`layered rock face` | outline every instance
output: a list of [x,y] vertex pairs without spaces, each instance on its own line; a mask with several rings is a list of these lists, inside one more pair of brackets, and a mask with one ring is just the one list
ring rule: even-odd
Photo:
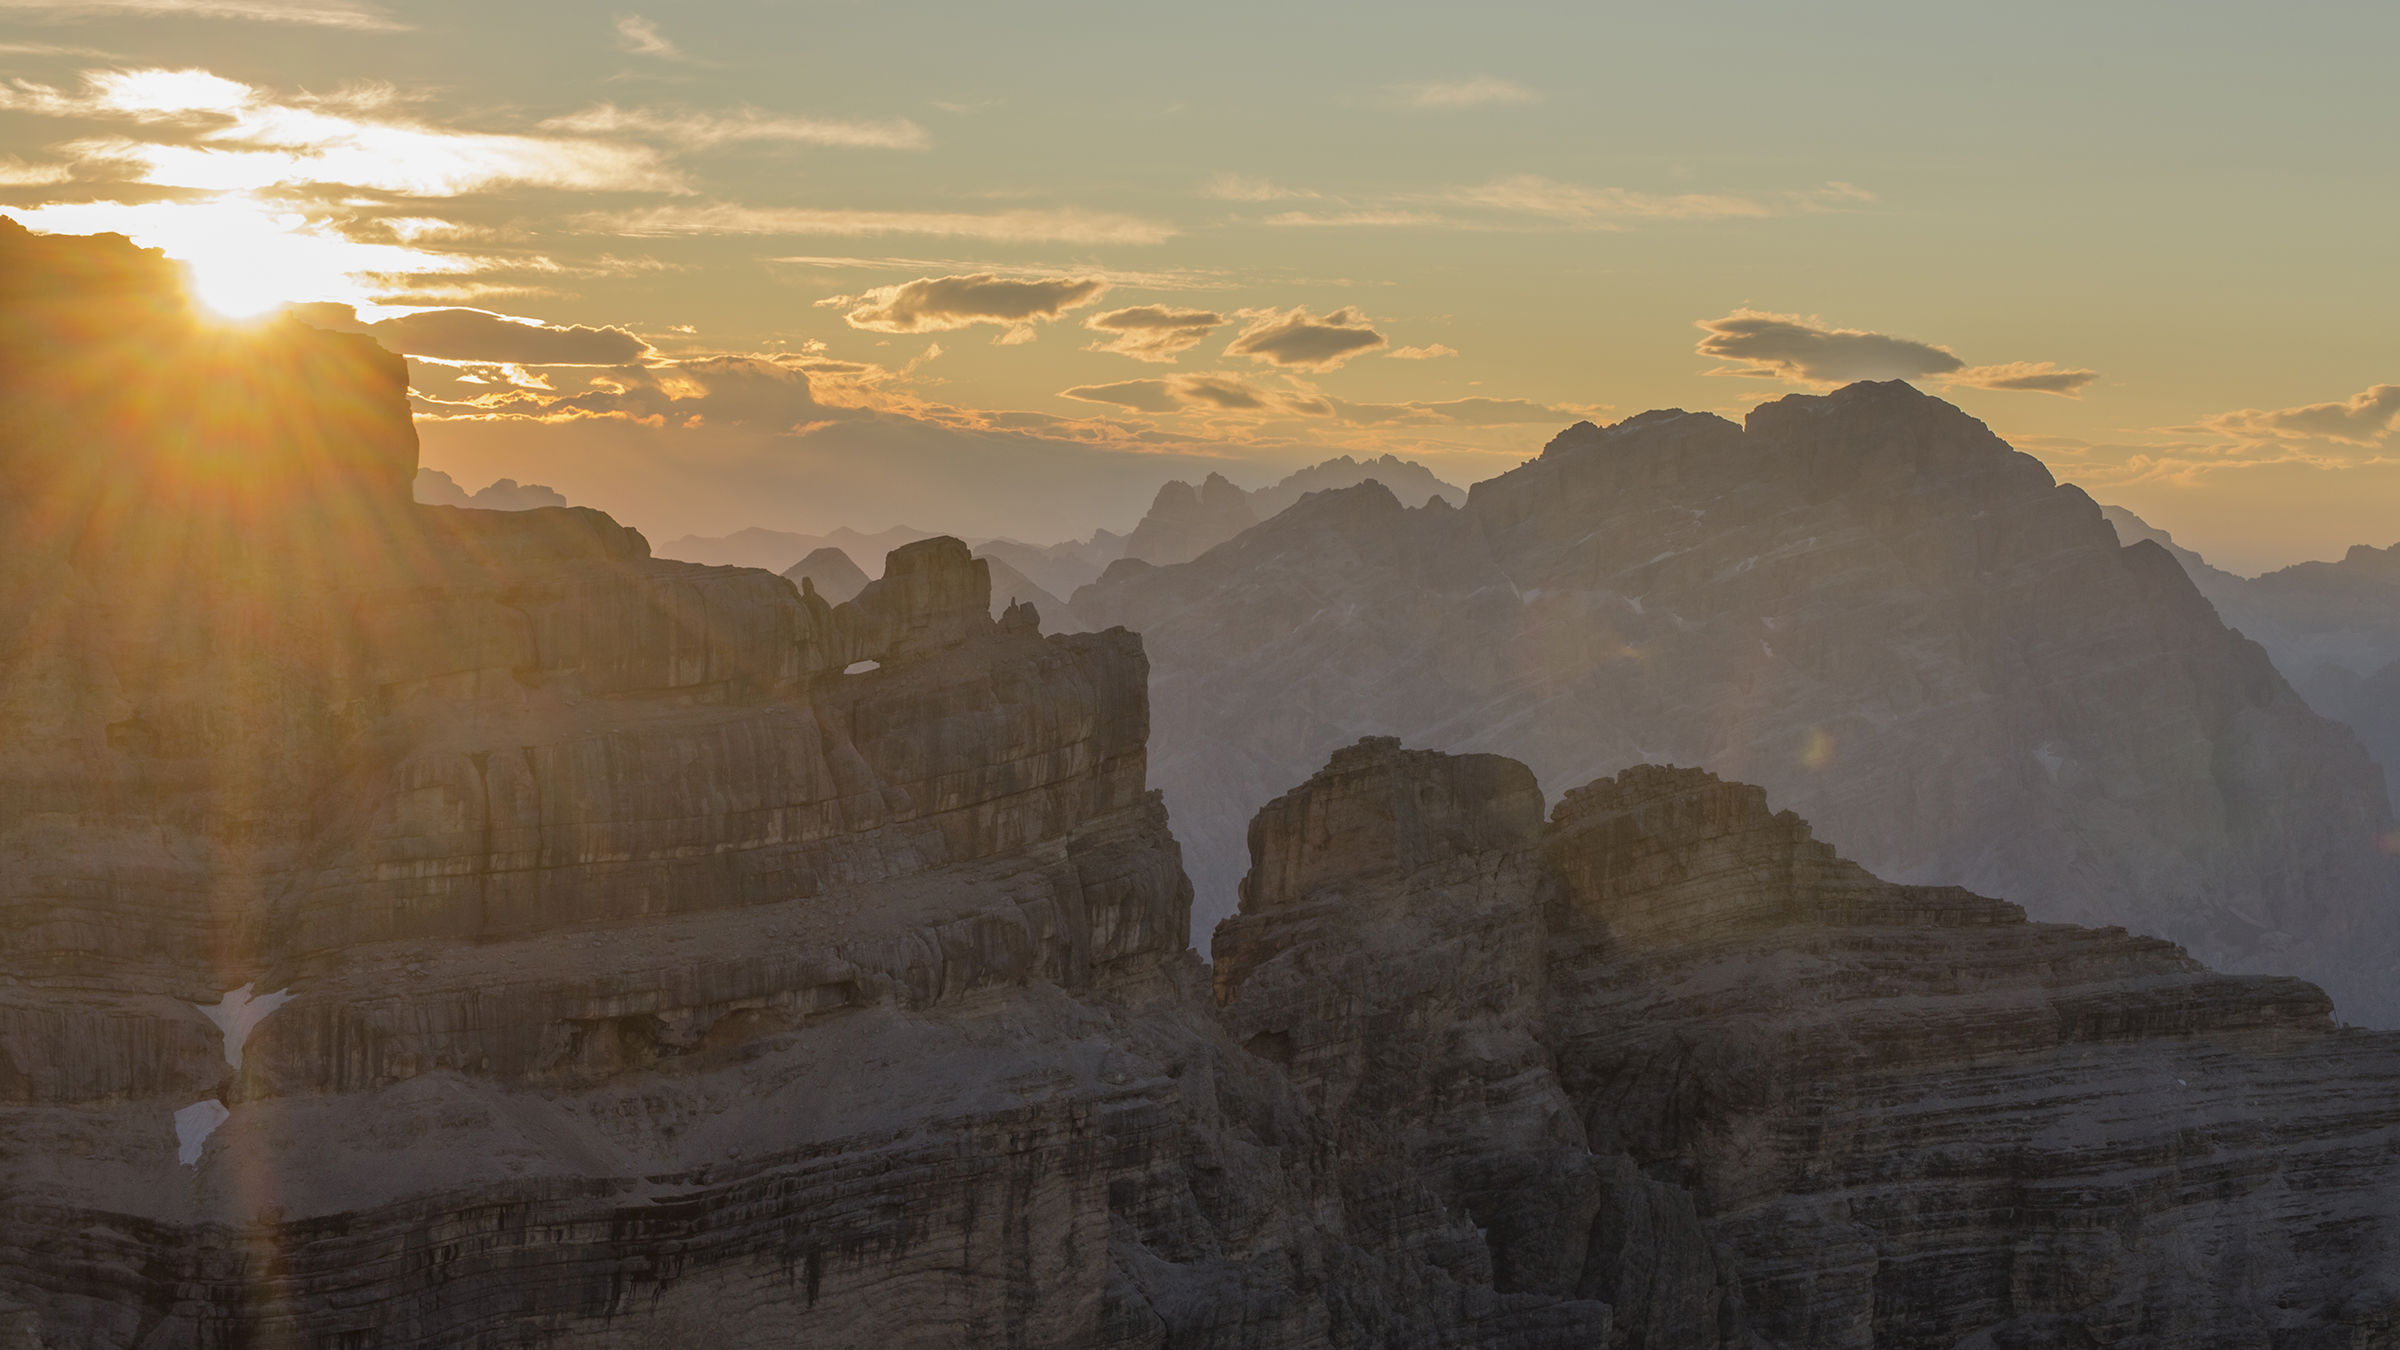
[[1573,1306],[1609,1304],[1612,1346],[2390,1345],[2400,1337],[2400,1037],[2333,1028],[2323,993],[2292,979],[2216,975],[2154,938],[2026,921],[2020,908],[1954,888],[1894,886],[1841,859],[1759,789],[1696,771],[1642,766],[1568,794],[1545,827],[1531,774],[1499,756],[1444,757],[1370,739],[1257,816],[1241,910],[1217,931],[1215,983],[1229,1023],[1368,1156],[1413,1176],[1445,1205],[1473,1216],[1500,1287]]
[[[1140,641],[1124,631],[1046,638],[1031,606],[990,613],[990,569],[953,538],[909,543],[843,605],[765,572],[654,560],[643,537],[590,510],[479,511],[416,506],[399,365],[369,347],[296,328],[211,336],[174,302],[156,256],[94,242],[0,240],[48,252],[65,282],[26,301],[23,272],[4,267],[14,355],[0,504],[0,935],[0,1334],[47,1347],[614,1345],[1552,1345],[1596,1314],[1502,1292],[1472,1259],[1473,1229],[1406,1180],[1341,1197],[1328,1133],[1272,1067],[1226,1040],[1186,940],[1190,892],[1143,760],[1148,711]],[[184,387],[173,363],[209,343],[223,372],[254,351],[267,419],[178,425],[177,461],[94,400]],[[149,313],[139,341],[81,346],[36,340],[80,299]]]
[[1317,495],[1186,566],[1117,572],[1074,597],[1084,621],[1143,631],[1159,695],[1154,767],[1185,843],[1204,925],[1231,903],[1249,807],[1358,734],[1398,733],[1417,743],[1512,754],[1548,780],[1578,782],[1649,760],[1694,763],[1762,784],[1881,874],[2023,896],[2041,918],[2122,924],[2183,942],[2215,965],[2319,978],[2351,1019],[2400,1023],[2400,912],[2381,777],[2350,733],[2307,709],[2256,646],[2225,628],[2171,558],[2153,544],[2121,545],[2092,502],[1951,406],[1894,383],[1765,404],[1741,427],[1712,416],[1660,413],[1561,434],[1539,459],[1476,487],[1467,506],[1408,509],[1374,485]]

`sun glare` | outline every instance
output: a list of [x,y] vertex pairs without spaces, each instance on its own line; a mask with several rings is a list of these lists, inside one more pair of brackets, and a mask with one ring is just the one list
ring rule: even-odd
[[229,320],[247,320],[299,301],[334,301],[362,305],[370,302],[377,277],[463,272],[476,266],[472,259],[434,254],[405,246],[350,240],[326,223],[244,194],[229,194],[212,200],[137,204],[107,202],[56,204],[9,212],[32,230],[56,233],[118,232],[143,245],[157,247],[189,267],[193,299],[213,314]]

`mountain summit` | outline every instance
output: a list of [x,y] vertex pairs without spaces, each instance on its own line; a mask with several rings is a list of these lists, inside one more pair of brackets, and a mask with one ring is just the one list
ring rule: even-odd
[[2172,938],[2226,968],[2303,974],[2326,984],[2350,1018],[2397,1021],[2394,861],[2378,848],[2392,822],[2380,775],[2347,730],[2311,712],[2253,643],[2226,628],[2168,553],[2152,542],[2122,546],[2094,502],[1950,404],[1893,381],[1770,402],[1737,423],[1673,409],[1565,431],[1537,459],[1473,488],[1467,506],[1408,509],[1376,484],[1317,495],[1186,566],[1117,572],[1074,597],[1085,621],[1142,630],[1154,665],[1154,769],[1186,846],[1203,927],[1232,907],[1248,809],[1360,734],[1518,757],[1546,781],[1584,782],[1645,761],[1690,764],[1764,785],[1865,865],[1902,881],[1960,884],[2022,900],[2037,917],[2117,925]]

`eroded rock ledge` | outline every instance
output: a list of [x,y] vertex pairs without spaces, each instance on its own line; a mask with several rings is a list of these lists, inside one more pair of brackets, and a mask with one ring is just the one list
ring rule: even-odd
[[[2387,1345],[2400,1333],[2400,1036],[2336,1029],[2322,991],[2294,979],[2217,975],[2168,944],[2107,929],[2028,923],[2019,907],[1952,888],[1889,885],[1842,859],[1757,789],[1694,770],[1641,766],[1567,794],[1545,826],[1523,767],[1492,756],[1449,757],[1370,739],[1258,815],[1242,911],[1217,930],[1215,986],[1236,1036],[1276,1063],[1344,1139],[1398,1141],[1415,1176],[1448,1208],[1474,1216],[1501,1287],[1611,1305],[1616,1345]],[[1485,785],[1478,813],[1454,810],[1462,781]]]

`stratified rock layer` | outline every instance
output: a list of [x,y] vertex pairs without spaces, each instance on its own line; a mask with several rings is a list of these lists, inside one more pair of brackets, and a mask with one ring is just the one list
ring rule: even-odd
[[[1486,1264],[1420,1256],[1474,1250],[1473,1229],[1403,1179],[1342,1203],[1327,1134],[1273,1068],[1226,1041],[1186,941],[1190,891],[1145,768],[1146,662],[1126,631],[1045,638],[1029,605],[990,614],[990,568],[949,537],[907,543],[844,605],[763,572],[655,560],[642,536],[591,510],[476,511],[412,505],[413,454],[399,363],[368,344],[284,324],[247,336],[202,330],[158,257],[114,243],[0,235],[0,335],[10,342],[0,512],[0,992],[0,1332],[52,1346],[859,1345],[1545,1345],[1604,1332],[1608,1310],[1499,1291]],[[229,385],[197,407],[259,414],[187,421],[145,399],[189,384],[196,350]],[[62,340],[102,318],[109,342]]]
[[1115,571],[1073,601],[1085,621],[1143,631],[1158,693],[1154,767],[1188,852],[1203,926],[1231,905],[1248,812],[1362,733],[1521,758],[1546,781],[1580,782],[1639,763],[1671,759],[1761,783],[1880,874],[2022,897],[2043,918],[2124,925],[2185,943],[2213,964],[2320,979],[2352,1020],[2400,1024],[2400,901],[2381,777],[2350,734],[2307,709],[2255,645],[2225,628],[2167,553],[2146,542],[2122,548],[2094,503],[1949,405],[1894,383],[1767,403],[1742,427],[1709,415],[1661,413],[1563,432],[1538,459],[1475,487],[1468,506],[1407,509],[1375,485],[1317,495],[1185,566]]
[[1501,1287],[1612,1304],[1615,1346],[2391,1345],[2400,1342],[2400,1036],[2334,1029],[2323,993],[2294,979],[2216,975],[2167,944],[2114,930],[2027,923],[2020,908],[1957,889],[1890,885],[1841,859],[1759,789],[1696,771],[1642,766],[1568,794],[1544,828],[1530,774],[1497,756],[1452,758],[1368,740],[1258,815],[1243,909],[1217,931],[1216,986],[1232,1027],[1350,1138],[1396,1146],[1427,1190],[1474,1217]]

